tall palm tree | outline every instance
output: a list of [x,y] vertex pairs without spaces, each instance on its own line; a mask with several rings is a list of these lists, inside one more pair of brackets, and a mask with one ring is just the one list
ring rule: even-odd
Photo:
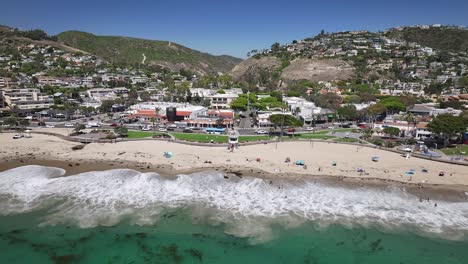
[[155,110],[155,112],[157,120],[156,121],[158,122],[158,126],[160,122],[159,113],[161,110],[161,108],[160,107],[156,107]]
[[153,133],[155,133],[155,126],[156,118],[155,117],[151,117],[151,120],[150,118],[152,125]]
[[404,117],[404,120],[407,121],[407,131],[409,131],[409,129],[410,121],[413,125],[413,129],[415,127],[416,123],[416,119],[414,115],[412,113],[408,112]]

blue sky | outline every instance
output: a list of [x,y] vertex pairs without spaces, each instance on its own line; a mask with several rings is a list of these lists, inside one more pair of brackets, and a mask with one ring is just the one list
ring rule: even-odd
[[226,1],[222,0],[158,0],[148,1],[82,0],[76,1],[58,0],[29,0],[17,1],[5,0],[0,13],[0,24],[26,29],[40,28],[51,34],[56,34],[66,30],[81,30],[100,35],[116,35],[173,41],[192,48],[218,55],[227,54],[244,58],[249,50],[266,48],[275,42],[285,43],[315,35],[323,29],[329,32],[346,30],[367,29],[376,31],[399,25],[430,24],[439,23],[443,24],[468,25],[468,0],[448,0],[444,1],[426,0],[359,1],[351,0],[346,1],[286,0],[249,0]]

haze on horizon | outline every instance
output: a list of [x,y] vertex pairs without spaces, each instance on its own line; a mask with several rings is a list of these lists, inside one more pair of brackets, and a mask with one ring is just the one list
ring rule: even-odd
[[188,0],[170,1],[144,1],[122,2],[106,0],[98,1],[81,0],[71,3],[64,1],[51,0],[39,1],[27,0],[25,1],[8,1],[2,4],[1,24],[22,29],[43,29],[52,35],[69,30],[77,30],[89,32],[98,35],[116,35],[177,42],[190,48],[218,55],[224,54],[244,58],[247,52],[253,49],[267,48],[274,42],[286,43],[315,35],[323,29],[328,32],[363,29],[377,31],[401,25],[431,24],[468,25],[468,2],[463,0],[449,0],[442,3],[434,0],[424,1],[404,1],[400,0],[388,1],[316,1],[294,0],[285,2],[276,0],[266,1],[262,0],[254,1],[239,0],[226,2],[217,0],[193,1]]

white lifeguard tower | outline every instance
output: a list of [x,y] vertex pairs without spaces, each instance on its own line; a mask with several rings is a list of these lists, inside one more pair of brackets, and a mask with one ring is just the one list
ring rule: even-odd
[[228,136],[228,142],[229,146],[234,145],[237,149],[238,145],[239,141],[238,142],[239,134],[236,130],[232,129],[234,130],[229,131]]

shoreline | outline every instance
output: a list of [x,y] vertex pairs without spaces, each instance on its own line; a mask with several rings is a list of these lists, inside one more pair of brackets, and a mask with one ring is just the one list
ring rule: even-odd
[[170,179],[175,179],[178,175],[214,171],[222,173],[228,178],[225,179],[249,177],[258,178],[279,186],[285,182],[296,184],[300,184],[306,181],[317,183],[332,187],[356,189],[361,188],[385,189],[392,188],[396,188],[403,189],[407,192],[426,201],[429,197],[430,200],[441,200],[451,202],[464,202],[468,201],[468,186],[463,185],[419,184],[385,179],[373,178],[359,178],[344,176],[301,174],[288,173],[280,174],[274,174],[253,168],[234,169],[225,167],[210,167],[178,170],[166,165],[149,165],[145,163],[136,163],[129,161],[94,161],[84,160],[70,161],[46,159],[39,159],[33,158],[23,158],[0,162],[0,172],[23,166],[32,165],[61,168],[66,171],[63,177],[89,172],[110,170],[117,169],[129,169],[145,173],[152,172],[157,173],[163,177]]
[[[255,177],[273,181],[284,181],[299,182],[303,180],[319,181],[332,185],[341,185],[361,187],[369,186],[379,188],[391,187],[404,188],[423,197],[429,193],[452,193],[443,195],[463,199],[468,191],[468,173],[466,166],[444,163],[416,158],[405,159],[400,154],[378,149],[346,144],[319,142],[288,142],[243,146],[231,152],[225,148],[215,148],[185,145],[174,142],[162,141],[142,141],[111,143],[89,143],[80,150],[71,150],[78,144],[54,136],[35,134],[33,138],[14,140],[7,134],[0,133],[0,145],[5,147],[0,149],[0,171],[29,164],[57,167],[65,169],[68,175],[91,171],[128,168],[143,172],[156,172],[166,177],[205,171],[220,171],[231,175]],[[162,157],[167,150],[175,153],[172,158]],[[306,166],[293,165],[296,160],[303,160]],[[373,156],[381,157],[378,162],[371,161]],[[437,174],[442,171],[446,172],[443,178]],[[406,174],[409,170],[413,171],[412,175]],[[290,163],[284,160],[290,158]]]

